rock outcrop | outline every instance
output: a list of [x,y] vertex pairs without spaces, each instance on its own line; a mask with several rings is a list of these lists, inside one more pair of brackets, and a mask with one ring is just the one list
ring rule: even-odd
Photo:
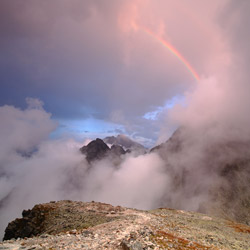
[[[202,250],[217,249],[249,249],[250,235],[250,227],[245,225],[213,217],[198,213],[163,208],[147,211],[136,210],[97,202],[86,202],[60,201],[37,205],[32,210],[24,211],[22,219],[17,219],[9,224],[6,230],[5,241],[0,244],[0,249],[84,249],[88,250],[93,249],[107,249],[114,250],[121,249],[125,250],[168,249],[198,249]],[[6,240],[12,237],[18,239]],[[29,230],[24,230],[28,226]]]
[[116,156],[118,155],[119,156],[127,153],[126,152],[124,149],[122,149],[124,148],[118,145],[112,145],[110,151],[111,149],[111,153]]
[[157,152],[164,158],[166,157],[166,153],[169,154],[175,154],[179,152],[181,150],[183,142],[182,134],[184,133],[184,129],[178,128],[167,141],[161,144],[154,147],[149,151],[152,152]]
[[[118,158],[127,153],[122,146],[114,144],[109,148],[107,144],[102,140],[98,138],[97,139],[92,141],[87,145],[80,148],[81,153],[85,155],[86,156],[86,160],[90,163],[94,161],[104,159],[102,158],[108,157],[112,160],[116,161],[117,159]],[[117,165],[119,162],[118,160],[118,162]]]
[[90,163],[94,161],[104,159],[102,158],[108,157],[113,161],[115,165],[119,165],[120,161],[121,162],[119,158],[123,155],[127,153],[132,153],[135,155],[145,154],[147,152],[145,147],[142,145],[132,140],[128,137],[124,135],[118,135],[117,137],[113,136],[107,137],[102,140],[98,138],[97,139],[92,141],[87,145],[80,148],[80,150],[85,156],[86,154],[86,160]]
[[118,219],[114,216],[106,216],[111,212],[119,212],[123,210],[121,207],[114,207],[110,205],[106,204],[98,203],[92,203],[74,202],[67,200],[69,201],[51,202],[46,204],[42,204],[36,205],[30,210],[24,210],[22,213],[23,218],[19,218],[9,223],[5,231],[4,240],[8,240],[14,238],[21,238],[34,236],[46,233],[49,234],[54,234],[68,231],[74,229],[84,229],[96,225],[111,221],[114,219]]
[[104,142],[104,141],[98,138],[97,139],[92,141],[86,146],[84,146],[81,148],[80,149],[81,152],[86,155],[86,160],[89,162],[96,160],[99,160],[103,158],[107,155],[110,150],[110,149]]

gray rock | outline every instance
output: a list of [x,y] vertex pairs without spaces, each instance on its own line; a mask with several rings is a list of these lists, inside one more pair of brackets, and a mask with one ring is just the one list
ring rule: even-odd
[[123,250],[143,250],[143,247],[141,243],[137,241],[130,241],[124,240],[121,242],[121,246]]
[[80,149],[81,152],[86,155],[86,159],[89,163],[95,160],[99,160],[105,157],[110,150],[109,148],[101,139],[97,138],[97,139],[92,141],[86,146],[84,146],[81,148]]

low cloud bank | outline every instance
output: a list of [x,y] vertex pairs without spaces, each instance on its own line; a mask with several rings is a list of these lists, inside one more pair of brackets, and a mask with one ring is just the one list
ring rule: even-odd
[[[82,145],[73,140],[52,140],[48,139],[50,133],[55,127],[55,123],[50,119],[50,115],[40,106],[29,105],[28,109],[22,110],[18,109],[12,106],[6,106],[0,107],[1,127],[0,131],[2,140],[0,151],[1,159],[0,170],[0,214],[1,236],[3,236],[4,230],[8,222],[17,217],[20,217],[23,209],[27,209],[38,203],[48,202],[52,200],[56,200],[67,199],[89,201],[93,200],[107,202],[116,205],[122,205],[130,207],[143,208],[150,208],[155,207],[160,198],[163,196],[168,179],[167,175],[163,173],[164,167],[164,161],[156,154],[144,155],[136,157],[132,156],[126,156],[120,166],[114,166],[112,162],[107,159],[102,160],[95,163],[90,167],[79,150]],[[33,104],[38,100],[33,100]]]
[[[3,139],[0,148],[0,213],[1,237],[8,222],[21,215],[21,210],[31,208],[34,204],[57,200],[66,199],[88,201],[94,200],[119,205],[143,209],[157,208],[161,206],[206,212],[218,203],[219,208],[224,201],[228,210],[239,208],[237,214],[245,216],[241,205],[249,198],[245,188],[249,185],[250,172],[249,168],[250,156],[250,120],[246,115],[248,99],[236,97],[230,106],[231,89],[234,85],[221,85],[213,78],[202,80],[199,86],[192,92],[186,94],[187,105],[177,105],[167,114],[169,121],[180,127],[169,142],[156,151],[149,154],[137,156],[125,155],[120,165],[107,158],[94,162],[90,166],[78,149],[83,145],[73,140],[68,139],[50,140],[49,135],[56,125],[51,119],[49,114],[42,107],[42,103],[35,99],[27,99],[28,108],[23,110],[10,106],[0,107],[0,134]],[[237,113],[238,107],[242,111]]]

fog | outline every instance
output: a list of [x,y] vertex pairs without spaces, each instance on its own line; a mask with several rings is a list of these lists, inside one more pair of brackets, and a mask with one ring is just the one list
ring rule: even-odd
[[54,122],[50,119],[50,115],[41,106],[35,107],[31,104],[39,101],[34,99],[29,99],[29,106],[26,110],[21,110],[11,106],[4,106],[0,108],[1,120],[1,138],[5,139],[1,146],[1,173],[0,177],[1,195],[0,223],[1,227],[1,237],[8,222],[21,215],[22,209],[27,209],[38,203],[48,202],[52,200],[70,199],[74,200],[93,201],[91,200],[106,202],[116,205],[120,205],[139,208],[151,208],[155,206],[163,194],[168,181],[167,175],[163,173],[164,167],[164,162],[157,154],[143,155],[137,157],[131,156],[126,156],[121,165],[117,167],[108,159],[96,162],[90,167],[85,159],[85,156],[80,153],[79,148],[83,145],[73,140],[53,140],[49,139],[49,134],[55,127]]

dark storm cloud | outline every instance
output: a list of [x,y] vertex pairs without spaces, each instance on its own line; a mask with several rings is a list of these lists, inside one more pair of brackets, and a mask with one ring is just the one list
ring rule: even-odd
[[[93,11],[97,11],[97,7],[94,1],[18,1],[14,2],[6,1],[1,1],[1,24],[0,28],[1,34],[0,44],[1,50],[1,84],[2,88],[1,95],[1,104],[10,103],[23,103],[26,96],[37,96],[44,100],[55,114],[66,115],[74,113],[84,115],[82,109],[93,105],[94,99],[98,104],[98,98],[93,97],[98,95],[95,89],[98,85],[102,85],[104,81],[111,82],[113,77],[108,74],[110,65],[115,69],[116,52],[114,46],[111,48],[108,41],[98,39],[98,35],[86,21],[90,19],[93,15]],[[101,49],[97,49],[104,47],[105,51],[102,53]],[[64,112],[60,111],[60,107],[66,110]],[[114,52],[114,58],[111,57],[111,52]],[[105,99],[105,88],[102,92]],[[54,108],[55,102],[59,107]],[[109,57],[105,54],[109,52]],[[106,64],[101,63],[105,60]],[[106,84],[107,89],[110,87]],[[98,97],[102,100],[102,96]]]
[[[172,26],[169,32],[175,37],[174,26],[178,19],[170,23],[159,11],[160,5],[149,1],[146,5],[140,1],[131,2],[122,0],[105,2],[101,1],[64,1],[55,0],[36,1],[26,0],[14,1],[2,0],[0,4],[0,31],[1,35],[0,42],[0,80],[1,84],[0,105],[13,104],[24,108],[24,99],[29,96],[42,99],[46,107],[55,117],[72,118],[83,118],[90,115],[102,119],[109,119],[112,112],[121,111],[130,123],[135,122],[137,116],[141,116],[154,106],[161,105],[169,98],[185,89],[193,79],[182,65],[174,58],[167,54],[163,56],[164,49],[155,41],[140,31],[131,31],[130,22],[135,21],[157,27],[162,23],[169,22],[168,26]],[[148,19],[148,15],[151,11],[151,5],[155,8],[154,17],[159,12],[160,16],[156,21]],[[188,15],[181,21],[181,28],[185,23],[185,18],[192,23]],[[187,51],[191,43],[188,44],[182,51]],[[195,33],[197,27],[193,27],[191,33]],[[192,39],[196,42],[196,37],[192,35]],[[177,6],[172,6],[178,11]]]

